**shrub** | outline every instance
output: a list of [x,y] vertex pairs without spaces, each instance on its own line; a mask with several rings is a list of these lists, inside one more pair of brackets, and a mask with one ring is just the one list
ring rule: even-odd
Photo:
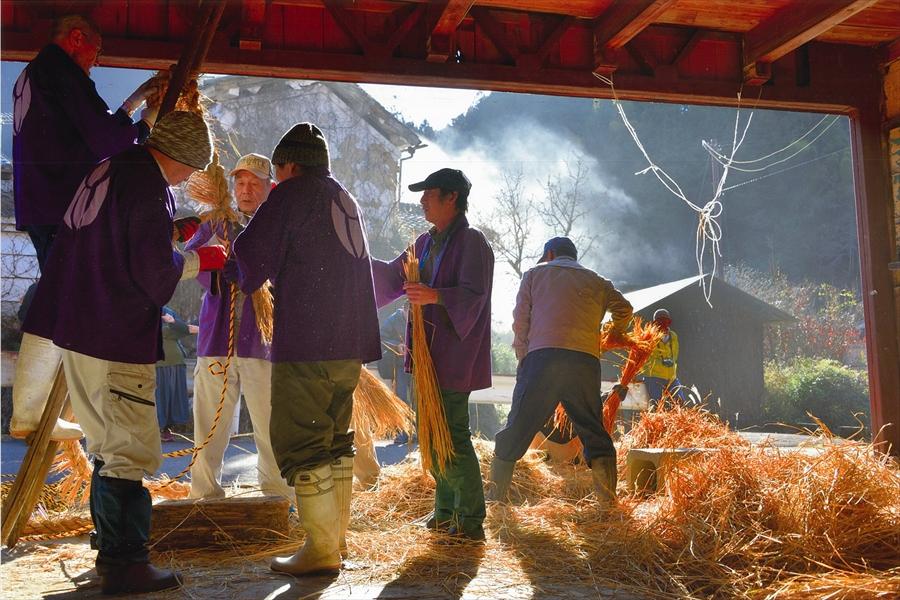
[[857,425],[855,413],[863,423],[869,423],[869,403],[867,377],[866,372],[855,370],[830,359],[799,358],[789,363],[781,364],[773,361],[766,365],[765,380],[767,395],[763,408],[764,417],[770,422],[780,422],[788,424],[809,423],[808,413],[820,419],[836,434],[844,432],[839,427]]
[[500,342],[493,342],[491,349],[493,368],[493,373],[499,375],[515,375],[518,362],[514,352],[508,343]]

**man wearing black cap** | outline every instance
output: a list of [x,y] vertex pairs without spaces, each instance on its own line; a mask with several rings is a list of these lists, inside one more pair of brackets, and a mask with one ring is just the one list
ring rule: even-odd
[[[465,215],[471,183],[461,170],[443,168],[429,175],[425,180],[408,186],[411,191],[423,193],[420,201],[425,217],[434,226],[415,241],[415,251],[419,261],[421,283],[406,283],[403,271],[406,252],[389,262],[373,260],[373,272],[378,305],[382,306],[405,294],[410,303],[423,306],[424,322],[455,454],[442,475],[432,471],[436,484],[434,516],[428,522],[429,527],[478,540],[484,540],[483,521],[486,515],[479,463],[471,442],[468,417],[468,399],[470,392],[491,387],[491,314],[490,301],[492,286],[494,255],[483,234],[470,226]],[[411,337],[408,326],[406,365],[409,370]]]
[[540,263],[523,275],[513,315],[514,347],[519,363],[512,404],[506,426],[497,434],[488,495],[490,500],[503,501],[508,491],[516,461],[523,456],[534,436],[549,419],[561,402],[584,446],[584,459],[591,469],[597,498],[603,502],[610,502],[615,496],[616,474],[616,454],[610,436],[603,427],[600,394],[599,334],[601,322],[608,311],[613,315],[613,327],[620,333],[625,332],[632,318],[632,307],[612,283],[577,262],[577,248],[568,237],[556,237],[546,242]]

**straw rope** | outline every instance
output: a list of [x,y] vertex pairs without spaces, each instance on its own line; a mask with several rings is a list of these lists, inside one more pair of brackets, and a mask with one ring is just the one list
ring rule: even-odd
[[[418,438],[421,451],[422,466],[425,471],[435,470],[439,474],[444,473],[447,465],[452,459],[454,452],[438,382],[427,340],[422,305],[410,304],[410,318],[412,326],[411,354],[412,376],[417,407],[418,425]],[[420,281],[419,261],[415,253],[415,247],[412,243],[408,248],[403,266],[407,282],[416,283]]]

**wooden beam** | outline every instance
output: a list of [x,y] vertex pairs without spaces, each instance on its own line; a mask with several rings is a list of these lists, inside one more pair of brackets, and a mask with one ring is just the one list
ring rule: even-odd
[[574,17],[569,16],[560,18],[552,30],[542,42],[540,47],[532,54],[520,54],[517,60],[517,65],[523,68],[532,69],[540,68],[543,64],[553,47],[558,44],[567,31],[571,28],[575,21]]
[[647,27],[655,22],[676,0],[618,0],[595,20],[594,33],[594,40],[595,48],[604,52],[625,46],[632,39]]
[[900,345],[897,338],[897,322],[892,276],[889,265],[895,258],[891,231],[893,224],[889,218],[892,201],[886,139],[887,134],[882,128],[882,116],[880,102],[882,93],[877,52],[872,51],[870,67],[863,73],[870,73],[869,84],[860,84],[862,95],[866,100],[856,107],[851,116],[851,143],[853,163],[863,302],[865,319],[870,403],[873,435],[883,451],[900,457]]
[[344,33],[359,47],[363,54],[371,54],[373,45],[366,34],[357,24],[353,17],[345,7],[348,4],[342,0],[323,0],[327,11]]
[[703,30],[696,29],[690,36],[684,44],[678,51],[671,65],[677,69],[678,69],[684,61],[704,38]]
[[509,39],[503,27],[492,15],[489,10],[482,7],[473,7],[470,12],[476,24],[495,47],[506,59],[506,62],[516,62],[520,52],[514,42]]
[[770,72],[767,67],[759,65],[770,64],[875,3],[879,0],[818,0],[810,1],[794,2],[775,13],[746,34],[744,40],[744,61],[745,79],[747,83],[757,84],[768,79]]
[[[400,24],[392,33],[385,45],[385,49],[388,55],[392,54],[400,43],[409,33],[414,26],[418,23],[425,13],[425,4],[398,9],[398,16],[401,20]],[[404,10],[406,14],[399,14]]]
[[239,48],[243,50],[260,50],[262,45],[263,32],[265,27],[267,4],[266,0],[241,0],[241,19],[238,43]]
[[454,50],[453,35],[461,22],[466,16],[474,3],[474,0],[430,0],[431,6],[440,6],[440,13],[430,34],[427,42],[426,53],[428,62],[445,62]]

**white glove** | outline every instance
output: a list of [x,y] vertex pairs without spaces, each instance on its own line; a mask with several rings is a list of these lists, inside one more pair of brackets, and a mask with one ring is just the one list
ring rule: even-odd
[[168,80],[169,76],[168,71],[163,71],[145,81],[133,91],[131,95],[123,102],[122,108],[128,112],[129,116],[133,114],[138,107],[156,90],[158,86],[162,85]]

